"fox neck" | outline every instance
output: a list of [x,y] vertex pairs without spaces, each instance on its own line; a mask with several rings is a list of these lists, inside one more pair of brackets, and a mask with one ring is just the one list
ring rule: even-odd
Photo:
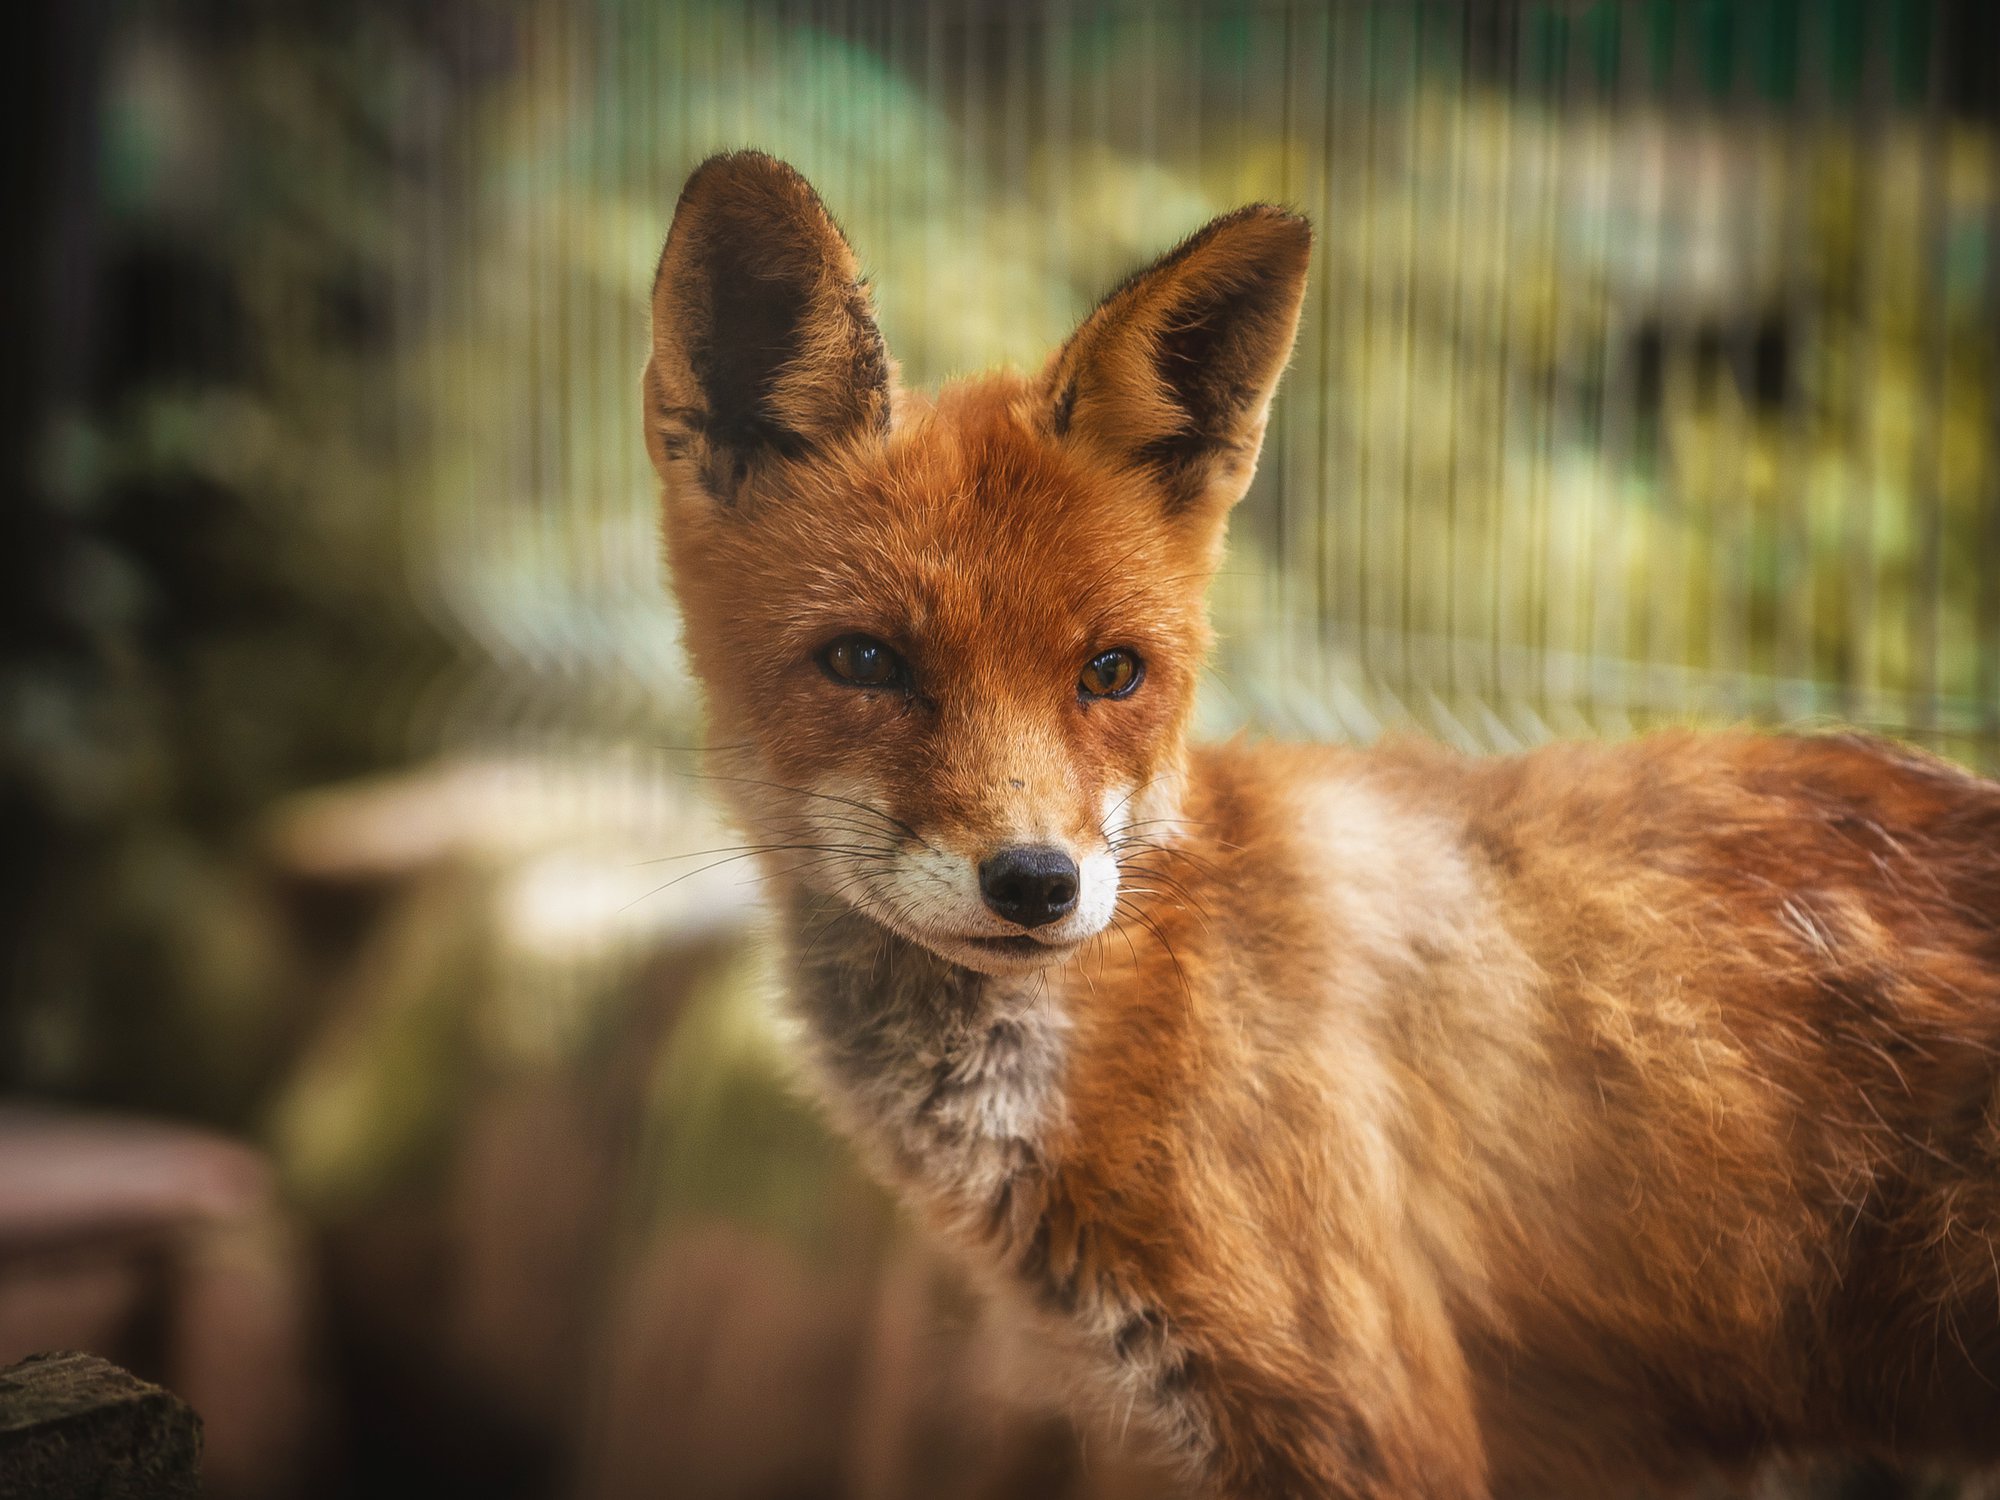
[[782,906],[796,977],[792,999],[821,1088],[849,1130],[866,1145],[889,1176],[919,1193],[944,1217],[980,1239],[999,1226],[1024,1174],[1040,1174],[1047,1140],[1061,1121],[1069,1025],[1058,988],[1047,975],[989,976],[958,967],[851,909],[828,910],[796,895]]
[[1004,1268],[1035,1307],[1062,1315],[1076,1349],[1124,1394],[1125,1414],[1153,1426],[1169,1451],[1194,1462],[1213,1442],[1209,1419],[1189,1387],[1190,1355],[1140,1288],[1107,1283],[1078,1249],[1090,1231],[1065,1163],[1071,1026],[1061,984],[1047,972],[1020,977],[987,976],[959,968],[851,910],[816,916],[808,903],[785,908],[797,975],[792,996],[823,1095],[850,1134],[874,1154],[879,1168],[929,1208],[938,1225],[988,1267]]

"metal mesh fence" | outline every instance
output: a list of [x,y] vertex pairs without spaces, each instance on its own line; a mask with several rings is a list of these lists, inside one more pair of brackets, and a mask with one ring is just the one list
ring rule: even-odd
[[[623,757],[637,785],[675,784],[699,727],[661,578],[654,485],[638,434],[649,282],[680,181],[706,153],[751,143],[791,159],[821,186],[875,278],[884,330],[908,380],[927,385],[999,360],[1038,362],[1114,281],[1213,215],[1256,197],[1298,204],[1320,227],[1303,332],[1214,597],[1224,645],[1202,695],[1203,725],[1362,738],[1408,726],[1480,749],[1660,723],[1857,721],[1992,768],[2000,755],[2000,15],[1984,0],[1206,3],[530,0],[266,7],[135,0],[73,14],[74,107],[47,195],[54,253],[18,286],[52,288],[21,323],[45,376],[7,568],[0,752],[36,822],[9,869],[26,1012],[13,1053],[60,1077],[94,1036],[139,1035],[165,1008],[131,1004],[114,1026],[74,996],[144,993],[147,952],[200,922],[148,893],[161,847],[214,874],[167,884],[190,907],[222,909],[251,830],[288,794],[375,768],[512,751]],[[135,1045],[134,1088],[158,1084]]]
[[406,577],[485,664],[450,721],[633,724],[687,707],[652,543],[652,485],[634,431],[648,276],[682,174],[711,149],[754,143],[800,165],[841,218],[875,279],[885,332],[907,378],[925,384],[998,360],[1035,362],[1117,277],[1215,213],[1251,198],[1280,198],[1311,213],[1321,236],[1305,328],[1216,597],[1226,643],[1206,719],[1364,737],[1403,723],[1480,747],[1660,722],[1848,719],[1990,763],[2000,722],[2000,377],[1993,23],[1971,4],[1718,4],[646,5],[607,1],[525,12],[500,43],[487,15],[463,9],[440,44],[459,72],[447,89],[385,21],[347,36],[345,65],[423,170],[389,177],[375,252],[399,294],[391,427]]

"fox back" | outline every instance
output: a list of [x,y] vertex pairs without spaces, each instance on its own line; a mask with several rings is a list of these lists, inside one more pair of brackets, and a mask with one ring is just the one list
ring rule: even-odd
[[655,283],[643,412],[690,659],[704,690],[716,782],[762,857],[798,975],[790,998],[818,1092],[873,1164],[1069,1358],[1081,1406],[1137,1420],[1209,1490],[1237,1496],[1496,1497],[1656,1492],[1784,1450],[1986,1461],[2000,1432],[2000,787],[1914,752],[1860,739],[1674,735],[1479,760],[1417,742],[1353,749],[1186,741],[1228,511],[1247,487],[1304,296],[1311,232],[1287,211],[1256,205],[1217,220],[1110,294],[1038,373],[988,375],[927,397],[899,388],[852,251],[808,184],[784,164],[748,151],[705,162],[683,190]]

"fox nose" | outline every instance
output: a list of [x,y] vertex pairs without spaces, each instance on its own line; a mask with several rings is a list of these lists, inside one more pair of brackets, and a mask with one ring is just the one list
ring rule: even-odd
[[1006,848],[982,863],[979,870],[981,892],[989,909],[1027,929],[1052,923],[1073,910],[1078,898],[1079,872],[1075,862],[1062,849],[1044,844]]

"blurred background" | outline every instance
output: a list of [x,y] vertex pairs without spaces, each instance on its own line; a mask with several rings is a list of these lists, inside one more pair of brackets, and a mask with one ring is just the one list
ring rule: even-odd
[[[649,281],[681,179],[709,151],[756,144],[812,177],[874,275],[884,333],[913,383],[1044,354],[1116,279],[1218,212],[1255,197],[1299,205],[1321,231],[1303,335],[1214,597],[1224,643],[1202,698],[1202,726],[1361,740],[1404,727],[1483,751],[1673,723],[1863,724],[1991,771],[2000,759],[2000,23],[1991,0],[1454,0],[1450,3],[524,0],[81,0],[16,8],[1,65],[25,126],[10,140],[0,622],[0,1365],[44,1347],[91,1347],[177,1388],[206,1415],[215,1495],[1085,1499],[1170,1493],[1110,1439],[1080,1440],[1046,1403],[1037,1371],[863,1177],[788,1085],[753,871],[724,860],[692,752],[701,734],[657,560],[653,486],[636,423]],[[1917,1494],[1887,1474],[1827,1473],[1814,1494]]]

